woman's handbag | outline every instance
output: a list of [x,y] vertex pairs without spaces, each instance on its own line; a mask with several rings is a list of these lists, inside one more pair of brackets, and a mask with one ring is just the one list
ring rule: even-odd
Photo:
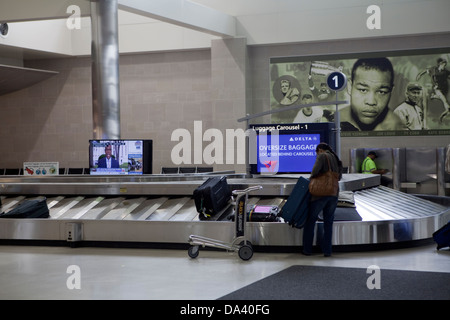
[[337,196],[339,188],[339,174],[331,170],[330,161],[327,155],[329,170],[326,172],[316,177],[310,179],[309,188],[309,192],[314,196]]

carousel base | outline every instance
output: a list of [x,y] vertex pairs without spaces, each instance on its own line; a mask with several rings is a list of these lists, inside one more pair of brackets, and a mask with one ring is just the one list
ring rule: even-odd
[[[209,175],[151,175],[138,177],[61,176],[49,178],[35,178],[16,176],[0,179],[0,191],[2,203],[1,212],[9,211],[23,200],[46,197],[51,216],[47,219],[0,219],[0,243],[51,244],[77,246],[123,246],[176,248],[188,246],[188,239],[192,234],[229,242],[235,237],[235,223],[227,218],[235,210],[231,204],[213,221],[200,220],[192,196],[193,192]],[[412,245],[421,241],[429,241],[433,233],[450,220],[450,199],[446,197],[424,197],[408,194],[379,185],[380,179],[379,175],[346,174],[340,184],[340,190],[352,199],[338,208],[333,228],[333,245],[350,248],[378,245]],[[232,190],[241,190],[258,184],[264,188],[249,195],[249,204],[283,206],[300,175],[263,177],[249,177],[245,175],[228,174],[227,179]],[[290,250],[302,245],[302,230],[293,228],[282,221],[278,222],[246,222],[245,236],[255,248]],[[316,238],[320,238],[323,227],[320,220],[317,224]]]

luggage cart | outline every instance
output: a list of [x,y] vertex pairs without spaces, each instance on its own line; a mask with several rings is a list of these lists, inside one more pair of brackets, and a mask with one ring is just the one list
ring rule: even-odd
[[188,242],[191,245],[188,250],[189,257],[196,258],[199,254],[200,246],[205,247],[205,246],[223,249],[233,252],[237,252],[240,258],[245,261],[251,259],[253,255],[253,249],[251,243],[245,238],[245,225],[247,217],[247,207],[248,193],[257,190],[262,189],[262,186],[253,186],[243,190],[234,190],[232,193],[233,201],[235,201],[235,213],[236,235],[232,242],[230,243],[218,240],[195,235],[191,235]]

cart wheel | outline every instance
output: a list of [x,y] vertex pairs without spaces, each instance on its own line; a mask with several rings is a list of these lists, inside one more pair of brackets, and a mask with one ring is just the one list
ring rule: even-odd
[[188,254],[190,258],[195,259],[197,256],[198,258],[199,252],[199,246],[190,246],[188,250]]
[[251,246],[249,245],[244,245],[240,247],[238,253],[239,257],[243,260],[246,261],[252,258],[253,254],[253,250]]

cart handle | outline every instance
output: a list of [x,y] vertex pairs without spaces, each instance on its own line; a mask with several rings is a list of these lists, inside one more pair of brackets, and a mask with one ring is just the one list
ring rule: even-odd
[[259,190],[263,188],[261,185],[257,185],[259,186],[253,186],[248,188],[244,190],[233,190],[232,193],[233,195],[244,194],[248,193],[252,191]]

